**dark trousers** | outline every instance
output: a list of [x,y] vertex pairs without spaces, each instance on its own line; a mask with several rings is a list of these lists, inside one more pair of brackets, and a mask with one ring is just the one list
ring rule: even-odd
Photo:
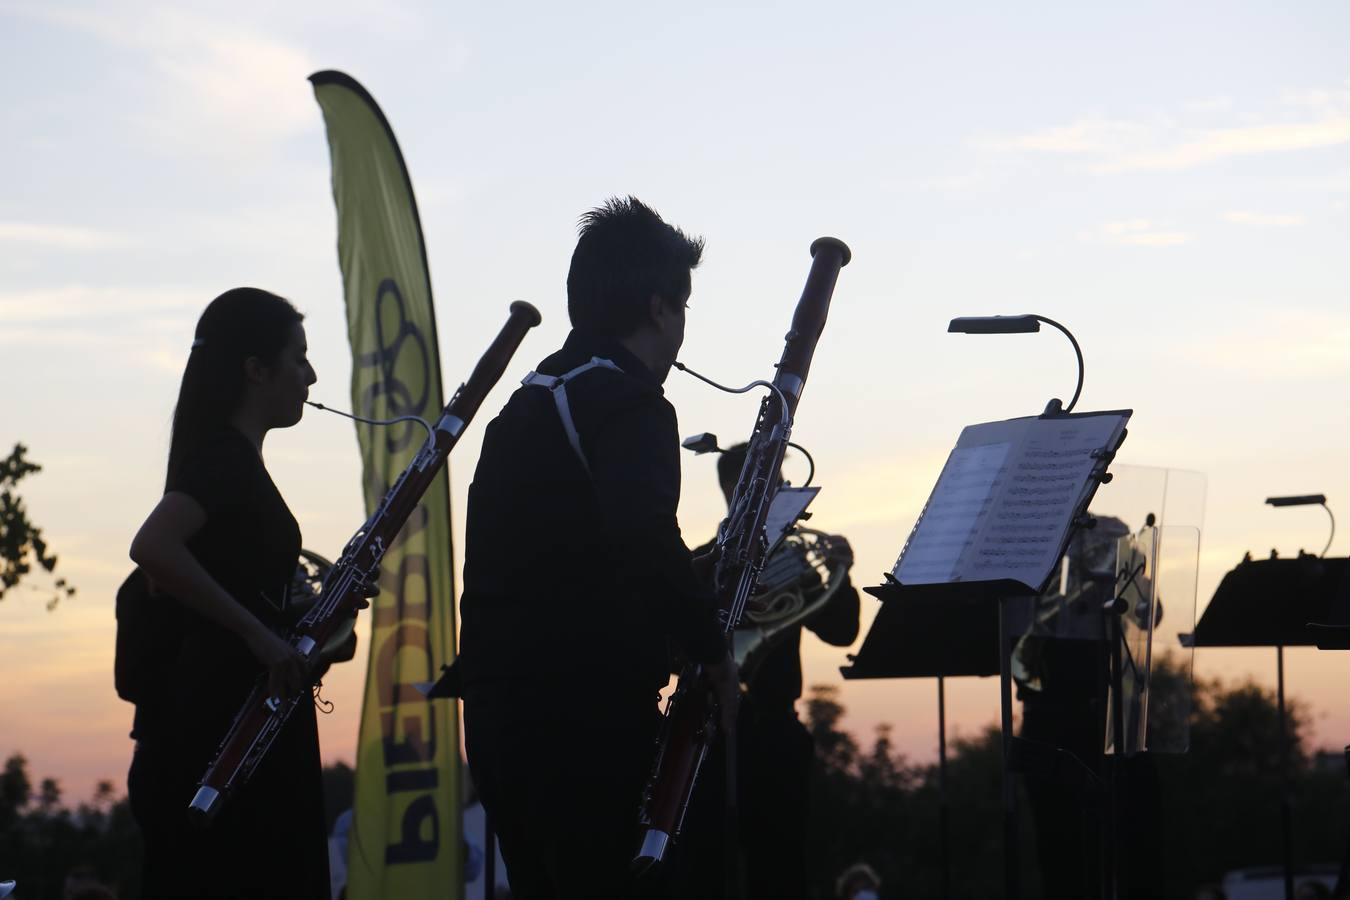
[[497,836],[513,894],[519,900],[605,900],[653,895],[658,885],[636,883],[629,872],[639,841],[638,817],[643,790],[651,770],[659,724],[655,691],[617,692],[601,685],[581,690],[563,690],[559,685],[512,683],[471,690],[464,704],[466,744],[470,773]]
[[679,846],[680,896],[712,899],[742,895],[752,900],[793,900],[806,897],[807,823],[810,775],[814,757],[813,739],[790,708],[762,708],[749,695],[743,700],[738,716],[736,765],[737,799],[734,820],[727,818],[727,762],[724,745],[720,740],[704,765]]
[[1101,779],[1101,791],[1088,795],[1081,786],[1028,776],[1024,781],[1036,835],[1036,847],[1045,900],[1080,900],[1101,896],[1107,819],[1112,778],[1116,780],[1115,851],[1121,896],[1127,900],[1150,900],[1163,894],[1162,846],[1159,839],[1161,808],[1160,788],[1154,759],[1147,753],[1101,763],[1101,725],[1091,706],[1041,707],[1026,705],[1021,736],[1070,751]]

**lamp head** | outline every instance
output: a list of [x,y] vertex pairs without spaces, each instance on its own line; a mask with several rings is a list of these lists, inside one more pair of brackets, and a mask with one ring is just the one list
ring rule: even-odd
[[948,333],[985,334],[1000,334],[1031,333],[1040,331],[1040,322],[1035,315],[998,315],[993,316],[958,317],[951,320],[948,329]]
[[1311,495],[1295,495],[1266,498],[1265,503],[1274,507],[1300,506],[1307,505],[1326,505],[1326,497],[1322,494],[1315,494]]
[[704,432],[685,438],[682,442],[682,447],[693,452],[697,455],[708,453],[720,453],[725,451],[718,445],[716,434]]

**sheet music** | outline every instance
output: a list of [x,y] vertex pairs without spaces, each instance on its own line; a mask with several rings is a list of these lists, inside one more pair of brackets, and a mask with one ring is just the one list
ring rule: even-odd
[[963,431],[893,572],[902,585],[1011,579],[1038,591],[1060,559],[1073,517],[1092,488],[1090,478],[1098,460],[1094,454],[1117,445],[1129,414],[1112,413],[1082,416],[1020,419],[970,426]]
[[766,516],[765,529],[768,548],[772,551],[798,520],[819,492],[820,487],[782,487],[776,492]]
[[897,565],[896,577],[903,583],[939,583],[953,580],[962,558],[974,542],[974,534],[989,514],[993,490],[999,484],[1011,443],[999,443],[952,450],[922,518],[925,527],[916,531],[902,558],[903,566]]

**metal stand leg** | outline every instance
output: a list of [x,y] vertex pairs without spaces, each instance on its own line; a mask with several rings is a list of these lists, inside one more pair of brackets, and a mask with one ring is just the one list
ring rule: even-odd
[[484,816],[484,845],[485,849],[484,890],[484,900],[493,900],[496,893],[496,840],[491,818],[487,814],[485,809]]
[[1284,647],[1280,644],[1277,648],[1277,698],[1279,741],[1280,797],[1284,890],[1285,900],[1294,900],[1294,866],[1292,836],[1292,807],[1290,793],[1288,750],[1288,737],[1286,719],[1284,664]]
[[1118,829],[1120,816],[1121,784],[1127,747],[1125,731],[1122,643],[1123,638],[1119,612],[1107,612],[1110,667],[1110,676],[1115,698],[1111,705],[1112,713],[1113,753],[1104,760],[1109,780],[1105,833],[1106,837],[1106,850],[1103,860],[1106,891],[1104,895],[1109,900],[1118,900],[1121,896],[1120,850]]
[[1007,629],[1005,599],[999,599],[999,643],[1002,747],[1003,753],[1003,782],[1002,786],[1004,846],[1004,900],[1016,900],[1020,897],[1019,882],[1019,846],[1017,822],[1016,794],[1011,767],[1012,741],[1013,737],[1010,644]]
[[945,684],[944,677],[939,675],[937,679],[938,694],[939,756],[938,779],[940,827],[940,851],[942,895],[943,900],[950,900],[949,813],[947,791],[947,759],[945,729]]
[[[1337,879],[1332,896],[1338,900],[1350,897],[1350,843],[1348,843],[1343,854]],[[1344,747],[1344,758],[1348,773],[1350,773],[1350,744]]]

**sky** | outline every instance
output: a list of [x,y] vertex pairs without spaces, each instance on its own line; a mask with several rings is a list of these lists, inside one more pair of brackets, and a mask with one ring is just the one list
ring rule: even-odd
[[[726,383],[770,375],[819,235],[836,235],[851,246],[793,433],[814,454],[822,487],[811,525],[847,536],[856,550],[855,583],[873,585],[890,569],[963,425],[1031,414],[1074,390],[1074,355],[1057,331],[994,338],[946,334],[951,316],[1035,312],[1067,324],[1082,345],[1087,373],[1079,409],[1134,409],[1120,464],[1198,472],[1206,484],[1197,586],[1199,608],[1244,552],[1321,550],[1329,530],[1322,510],[1266,508],[1267,495],[1325,492],[1334,511],[1350,496],[1350,422],[1339,399],[1350,377],[1350,8],[1343,3],[929,4],[648,4],[78,3],[0,2],[0,246],[0,449],[21,441],[44,468],[21,492],[79,594],[48,613],[41,578],[0,600],[0,753],[21,752],[80,800],[99,778],[124,778],[131,711],[112,691],[113,592],[130,568],[125,548],[160,493],[171,410],[197,315],[223,289],[247,283],[283,294],[305,311],[317,401],[346,407],[350,372],[325,133],[306,75],[330,67],[348,72],[373,92],[396,131],[414,181],[426,237],[447,386],[464,377],[519,298],[543,312],[509,371],[524,373],[566,336],[565,277],[578,215],[612,195],[635,194],[708,244],[691,299],[684,362]],[[269,436],[264,457],[314,551],[333,557],[363,518],[357,446],[350,422],[310,411],[298,427]],[[846,651],[804,639],[806,681],[839,686],[848,726],[865,744],[881,722],[911,760],[931,761],[937,749],[934,682],[841,682]],[[1313,712],[1315,742],[1336,748],[1350,740],[1342,657],[1297,649],[1287,654],[1288,689]],[[684,432],[748,437],[757,400],[722,396],[677,372],[666,385]],[[352,759],[365,664],[362,656],[331,674],[324,693],[338,707],[320,726],[325,759]],[[713,458],[686,456],[680,518],[691,546],[711,536],[722,511]],[[949,732],[971,735],[998,717],[993,679],[957,679],[948,684]],[[495,388],[450,462],[456,536],[485,421],[511,392],[514,375]],[[1274,682],[1274,651],[1201,650],[1196,675]],[[877,602],[863,597],[864,632]],[[1350,552],[1344,532],[1330,554]]]

